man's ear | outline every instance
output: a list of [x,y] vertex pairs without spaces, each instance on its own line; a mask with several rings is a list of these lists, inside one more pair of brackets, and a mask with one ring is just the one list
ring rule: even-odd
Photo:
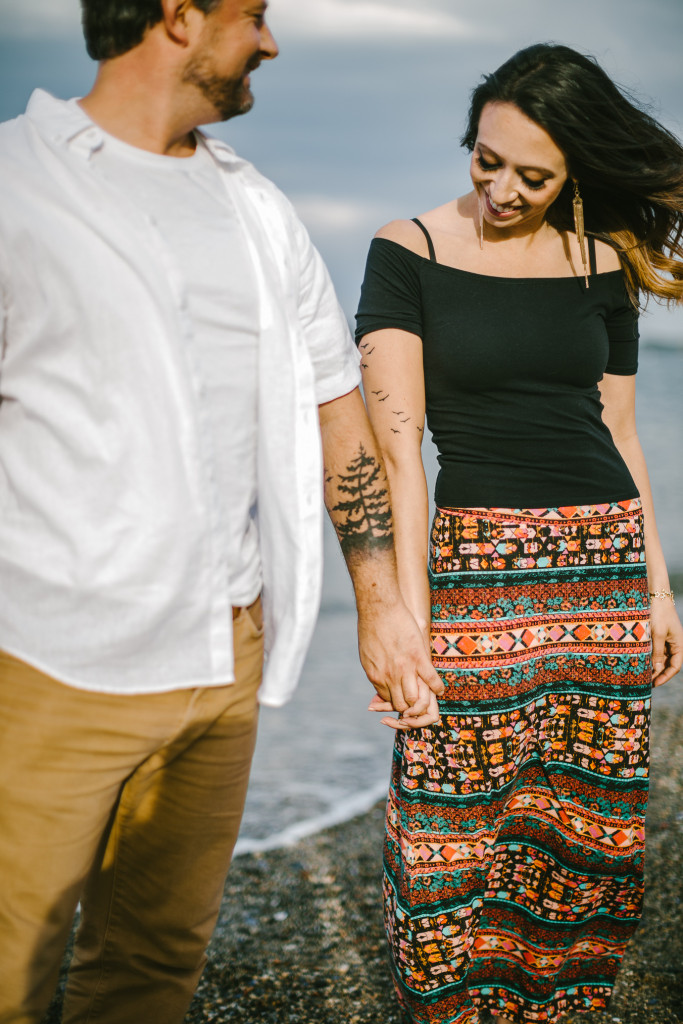
[[188,45],[197,31],[203,23],[205,15],[193,4],[192,0],[160,0],[162,12],[162,23],[169,38],[174,42],[183,47]]

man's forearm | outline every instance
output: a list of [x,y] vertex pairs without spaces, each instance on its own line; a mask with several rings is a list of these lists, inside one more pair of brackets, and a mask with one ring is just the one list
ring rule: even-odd
[[360,610],[366,601],[392,601],[398,599],[398,587],[390,496],[386,472],[359,393],[356,391],[320,408],[320,417],[325,467],[324,486],[325,502],[351,576]]
[[325,468],[325,500],[353,582],[359,618],[359,650],[362,666],[382,700],[371,709],[385,712],[393,709],[401,712],[401,719],[384,719],[394,727],[411,728],[427,725],[439,719],[434,695],[442,692],[443,686],[433,666],[420,629],[401,596],[395,557],[390,495],[385,469],[360,393],[356,391],[319,408]]

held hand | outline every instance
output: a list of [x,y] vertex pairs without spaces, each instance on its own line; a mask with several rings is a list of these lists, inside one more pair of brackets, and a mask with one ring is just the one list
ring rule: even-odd
[[651,607],[651,625],[653,646],[652,655],[653,687],[659,687],[679,672],[683,664],[683,628],[672,601],[667,598],[654,598]]
[[[425,713],[419,714],[415,707],[410,708],[398,717],[387,716],[381,720],[382,724],[397,731],[422,728],[435,723],[439,718],[439,710],[436,695],[420,680],[418,687],[418,691],[425,691],[419,695],[427,700]],[[377,693],[369,704],[368,711],[386,713],[394,710],[393,706],[390,701],[385,701]]]
[[436,722],[439,716],[435,695],[441,695],[445,687],[432,665],[430,656],[419,628],[405,604],[401,600],[391,605],[381,603],[364,608],[359,614],[358,634],[360,659],[366,673],[384,704],[373,704],[373,710],[398,710],[404,723],[399,728],[415,728]]

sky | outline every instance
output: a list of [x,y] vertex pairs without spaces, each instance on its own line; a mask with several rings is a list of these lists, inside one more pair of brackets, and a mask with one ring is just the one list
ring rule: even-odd
[[[390,219],[414,216],[469,190],[468,157],[459,145],[470,92],[483,74],[493,70],[518,48],[539,41],[563,42],[595,55],[617,82],[638,96],[669,127],[683,136],[683,0],[572,0],[571,4],[538,0],[487,0],[487,4],[442,0],[270,0],[268,20],[282,50],[276,62],[263,65],[251,78],[257,104],[249,115],[211,128],[276,182],[294,202],[326,259],[349,319],[355,310],[368,242],[377,228]],[[86,92],[96,70],[82,49],[79,0],[0,0],[0,120],[19,114],[36,85],[63,97]],[[683,310],[670,313],[657,307],[643,319],[643,334],[683,345]]]

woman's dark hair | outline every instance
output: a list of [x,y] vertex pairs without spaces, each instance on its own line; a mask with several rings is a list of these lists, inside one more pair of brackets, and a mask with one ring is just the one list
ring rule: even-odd
[[579,183],[587,232],[601,238],[618,250],[632,296],[636,301],[639,292],[674,301],[683,301],[683,147],[676,137],[630,99],[612,81],[594,59],[560,44],[536,44],[519,51],[473,90],[467,128],[460,142],[470,151],[474,150],[480,116],[487,102],[509,102],[546,131],[566,157],[570,178],[546,217],[557,230],[573,229],[572,205],[573,179]]
[[[83,30],[85,38],[87,51],[91,58],[98,61],[107,60],[122,55],[140,43],[148,29],[158,23],[162,18],[161,0],[81,0]],[[194,6],[206,14],[221,4],[222,0],[192,0]]]

